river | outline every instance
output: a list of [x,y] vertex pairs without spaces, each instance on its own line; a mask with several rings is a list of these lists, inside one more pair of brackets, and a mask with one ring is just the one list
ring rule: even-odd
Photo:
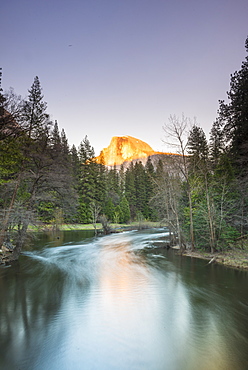
[[160,247],[161,240],[167,239],[166,229],[155,229],[142,231],[132,231],[101,237],[94,237],[91,232],[66,232],[48,235],[36,240],[23,254],[17,264],[0,269],[0,369],[29,370],[35,369],[48,370],[68,370],[89,369],[104,370],[242,370],[248,369],[248,273],[216,265],[206,265],[206,261],[179,256],[173,251]]

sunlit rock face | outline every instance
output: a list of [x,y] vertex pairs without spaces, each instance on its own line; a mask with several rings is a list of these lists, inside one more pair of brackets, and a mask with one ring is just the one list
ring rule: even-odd
[[109,146],[103,149],[100,154],[96,161],[103,163],[108,166],[119,165],[125,162],[129,162],[138,159],[142,159],[157,154],[149,145],[141,140],[134,138],[130,136],[123,136],[119,137],[113,137]]

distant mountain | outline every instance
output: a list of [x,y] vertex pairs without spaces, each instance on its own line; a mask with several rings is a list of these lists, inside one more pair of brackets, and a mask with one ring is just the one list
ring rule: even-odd
[[162,156],[174,155],[170,153],[156,152],[147,144],[143,141],[133,137],[129,136],[125,136],[117,137],[116,136],[111,139],[110,145],[106,148],[103,149],[97,159],[98,163],[103,163],[108,166],[119,166],[122,164],[127,164],[133,161],[141,160],[140,161],[145,164],[149,156],[154,160]]

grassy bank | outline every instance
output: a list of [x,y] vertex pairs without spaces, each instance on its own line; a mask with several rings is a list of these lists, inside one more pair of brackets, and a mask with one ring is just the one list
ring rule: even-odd
[[248,271],[248,245],[244,245],[242,249],[238,247],[232,247],[232,248],[225,251],[219,252],[213,253],[215,254],[208,253],[204,251],[198,250],[193,251],[187,250],[183,253],[184,256],[204,259],[208,261],[208,263],[217,263],[225,266]]
[[[62,225],[46,224],[48,225],[33,226],[29,227],[29,231],[43,231],[62,230],[66,231],[81,230],[94,230],[94,228],[93,224],[60,224]],[[159,227],[161,225],[160,224],[156,222],[143,221],[141,222],[134,222],[127,224],[117,224],[111,223],[110,226],[112,230],[118,230],[139,229],[143,229],[155,227]],[[98,231],[102,230],[102,224],[97,222],[96,227]]]

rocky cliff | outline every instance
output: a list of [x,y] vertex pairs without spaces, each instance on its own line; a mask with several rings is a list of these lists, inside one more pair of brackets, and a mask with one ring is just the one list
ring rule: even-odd
[[109,146],[103,149],[100,154],[97,158],[97,161],[103,163],[108,166],[118,165],[118,166],[125,162],[130,162],[137,159],[142,160],[146,159],[149,156],[160,154],[167,154],[163,153],[156,152],[146,143],[141,140],[134,138],[130,136],[122,136],[120,137],[113,137]]

